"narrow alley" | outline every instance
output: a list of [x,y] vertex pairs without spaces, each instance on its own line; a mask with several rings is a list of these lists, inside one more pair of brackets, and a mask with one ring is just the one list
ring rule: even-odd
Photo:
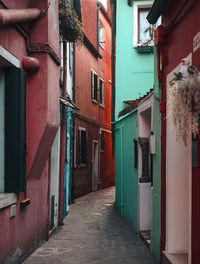
[[64,224],[59,231],[55,234],[26,260],[23,264],[42,264],[48,263],[86,264],[84,263],[93,264],[100,263],[109,264],[113,263],[118,264],[152,264],[157,263],[143,243],[139,239],[135,233],[127,224],[116,212],[114,206],[115,189],[113,188],[106,189],[91,193],[76,200],[74,204],[71,206],[69,216],[64,220]]

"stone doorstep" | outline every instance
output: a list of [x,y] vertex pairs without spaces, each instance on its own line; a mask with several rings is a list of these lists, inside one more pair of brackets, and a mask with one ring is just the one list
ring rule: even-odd
[[147,247],[149,250],[151,247],[151,231],[149,230],[141,230],[139,233],[139,235],[141,239]]
[[188,264],[188,255],[183,253],[184,254],[179,253],[179,254],[172,253],[174,254],[163,251],[163,257],[162,255],[163,260],[163,264]]

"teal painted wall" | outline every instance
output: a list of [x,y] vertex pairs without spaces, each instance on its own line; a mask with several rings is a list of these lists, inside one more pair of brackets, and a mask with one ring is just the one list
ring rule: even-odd
[[134,145],[133,141],[135,137],[137,139],[138,132],[137,131],[137,111],[135,111],[128,115],[119,121],[116,125],[116,149],[119,150],[115,152],[116,162],[116,207],[118,211],[126,220],[133,229],[137,231],[138,221],[137,222],[138,200],[138,171],[134,167]]
[[134,6],[130,7],[125,0],[117,0],[116,21],[116,90],[115,115],[116,121],[119,113],[123,108],[123,100],[133,100],[138,98],[143,95],[153,87],[153,80],[154,76],[153,71],[154,64],[153,66],[154,55],[152,54],[137,53],[133,46],[133,7]]
[[154,66],[155,68],[154,89],[154,134],[156,138],[156,154],[154,155],[153,162],[154,173],[153,174],[153,217],[152,238],[152,252],[158,261],[160,260],[160,248],[161,226],[161,115],[159,109],[161,97],[161,93],[160,84],[158,80],[157,67],[157,50],[158,49],[154,48],[155,60]]

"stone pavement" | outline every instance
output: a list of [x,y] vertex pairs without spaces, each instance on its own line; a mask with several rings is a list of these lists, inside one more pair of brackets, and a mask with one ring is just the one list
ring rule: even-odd
[[74,204],[70,208],[70,214],[65,218],[64,225],[59,232],[55,234],[26,260],[23,264],[54,264],[58,263],[73,264],[155,264],[157,263],[153,258],[148,250],[139,239],[135,233],[117,213],[114,207],[114,200],[115,192],[114,188],[107,188],[109,189],[94,192],[76,200]]

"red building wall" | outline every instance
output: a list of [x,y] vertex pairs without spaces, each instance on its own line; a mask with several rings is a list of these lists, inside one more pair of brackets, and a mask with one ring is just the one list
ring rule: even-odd
[[[163,54],[163,58],[162,93],[162,101],[166,103],[166,80],[167,76],[181,61],[184,58],[190,53],[192,53],[192,64],[196,64],[199,70],[200,68],[200,49],[194,52],[193,51],[193,39],[196,34],[200,31],[200,25],[198,21],[200,14],[200,1],[187,1],[187,3],[179,1],[175,1],[172,6],[168,13],[163,18],[163,23],[162,23],[167,31],[167,35],[165,35],[166,41],[164,44]],[[200,257],[198,245],[199,244],[200,228],[200,213],[199,206],[200,196],[199,187],[200,189],[199,167],[197,168],[193,168],[192,173],[192,263],[195,264],[200,263]],[[163,115],[162,122],[162,151],[165,151],[166,147],[166,143],[164,139],[166,131],[166,119]],[[165,238],[165,226],[162,231],[162,238]],[[165,184],[163,181],[162,193],[165,193]],[[164,165],[162,170],[164,174],[162,176],[162,180],[165,176],[165,170]],[[162,158],[166,157],[163,153]],[[163,164],[167,164],[165,160]],[[200,149],[199,152],[200,155]]]
[[[20,259],[23,259],[35,249],[42,241],[46,239],[47,224],[49,219],[48,212],[48,174],[49,166],[48,159],[51,148],[59,123],[59,67],[48,53],[40,53],[28,54],[26,48],[25,41],[21,34],[11,25],[0,28],[0,44],[21,61],[23,57],[29,55],[38,59],[40,63],[40,70],[36,73],[31,73],[27,72],[27,84],[26,88],[27,96],[26,108],[27,122],[26,132],[27,138],[27,173],[26,177],[27,183],[27,196],[31,201],[30,205],[23,209],[20,208],[20,203],[24,197],[23,193],[18,193],[17,210],[15,217],[10,218],[10,206],[0,210],[0,263],[8,259],[8,255],[13,256],[19,249],[20,255]],[[5,0],[4,3],[10,8],[28,8],[32,7],[47,10],[46,14],[41,18],[28,24],[31,35],[31,41],[48,43],[57,54],[59,54],[58,5],[58,0],[51,0],[48,8],[49,1],[45,1]]]
[[[87,128],[88,134],[88,164],[84,167],[80,167],[76,164],[77,167],[74,170],[74,193],[75,197],[79,196],[92,191],[92,141],[97,139],[99,146],[99,188],[103,187],[107,187],[114,184],[114,154],[111,136],[111,55],[111,25],[100,9],[99,14],[99,18],[104,26],[105,38],[104,50],[99,45],[99,52],[102,56],[101,59],[94,55],[88,47],[83,42],[83,45],[76,48],[76,103],[80,109],[76,119],[76,138],[77,138],[79,126]],[[89,1],[82,1],[83,31],[94,47],[97,51],[97,0]],[[104,107],[97,103],[91,100],[91,70],[93,69],[97,73],[98,77],[104,79],[105,91],[105,100]],[[100,128],[107,130],[106,135],[106,148],[104,151],[100,151]],[[78,147],[76,144],[76,155],[78,152]]]

